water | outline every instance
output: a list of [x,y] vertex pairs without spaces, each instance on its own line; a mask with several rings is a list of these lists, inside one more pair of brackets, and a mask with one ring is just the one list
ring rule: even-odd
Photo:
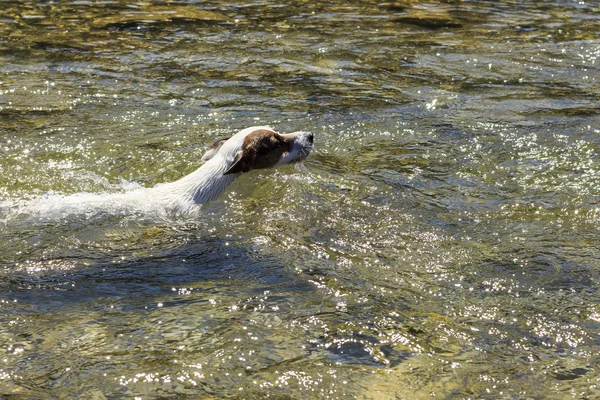
[[[600,221],[599,7],[591,1],[506,1],[429,3],[423,1],[319,3],[231,2],[33,2],[4,0],[0,12],[0,201],[14,206],[2,209],[0,233],[0,396],[19,398],[176,398],[180,397],[417,399],[424,398],[594,398],[600,396],[600,322],[598,225]],[[8,218],[17,203],[80,193],[103,195],[174,180],[196,169],[207,145],[242,128],[266,123],[281,131],[309,130],[315,132],[315,149],[302,168],[256,171],[238,179],[224,195],[185,220],[107,213],[87,217],[68,215],[51,221],[26,215]]]

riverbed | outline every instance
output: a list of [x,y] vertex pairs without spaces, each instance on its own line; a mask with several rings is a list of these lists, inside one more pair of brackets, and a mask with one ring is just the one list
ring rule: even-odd
[[[342,399],[507,398],[581,399],[600,397],[600,248],[598,244],[600,216],[600,7],[591,1],[448,1],[248,2],[3,1],[0,13],[0,203],[0,313],[0,398],[137,398]],[[23,204],[78,193],[115,193],[176,180],[200,167],[202,154],[214,142],[252,125],[268,125],[281,132],[313,131],[316,147],[302,166],[244,173],[220,198],[200,207],[197,216],[167,219],[137,214],[66,215],[52,220],[19,211]]]

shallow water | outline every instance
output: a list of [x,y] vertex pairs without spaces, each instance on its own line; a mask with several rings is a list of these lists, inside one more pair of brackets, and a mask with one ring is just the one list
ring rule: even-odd
[[[231,2],[33,2],[4,0],[0,12],[0,200],[3,204],[0,226],[0,396],[23,398],[178,398],[185,395],[236,398],[534,398],[594,398],[600,396],[600,322],[598,225],[600,221],[599,11],[595,1],[427,2],[423,1],[319,3]],[[50,221],[25,215],[8,218],[20,201],[85,192],[103,194],[171,181],[196,169],[207,145],[240,129],[265,123],[281,131],[309,130],[315,132],[315,149],[303,167],[253,172],[239,178],[225,194],[186,220],[122,214],[70,215]]]

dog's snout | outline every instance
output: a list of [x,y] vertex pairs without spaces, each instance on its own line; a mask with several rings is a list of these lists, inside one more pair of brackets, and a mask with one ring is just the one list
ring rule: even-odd
[[308,142],[313,145],[314,137],[313,133],[308,133],[307,138]]

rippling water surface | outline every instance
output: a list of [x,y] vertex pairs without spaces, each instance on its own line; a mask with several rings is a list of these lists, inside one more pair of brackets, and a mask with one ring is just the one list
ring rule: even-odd
[[[600,111],[600,9],[594,1],[445,1],[255,2],[3,1],[0,8],[0,317],[0,398],[178,398],[185,395],[225,398],[457,398],[595,398],[600,396],[600,245]],[[112,193],[174,180],[196,169],[207,145],[244,127],[266,123],[281,131],[308,130],[315,132],[315,149],[300,171],[292,167],[244,174],[217,200],[202,207],[196,218],[169,220],[133,214],[67,215],[53,220],[17,212],[23,202],[78,193]]]

